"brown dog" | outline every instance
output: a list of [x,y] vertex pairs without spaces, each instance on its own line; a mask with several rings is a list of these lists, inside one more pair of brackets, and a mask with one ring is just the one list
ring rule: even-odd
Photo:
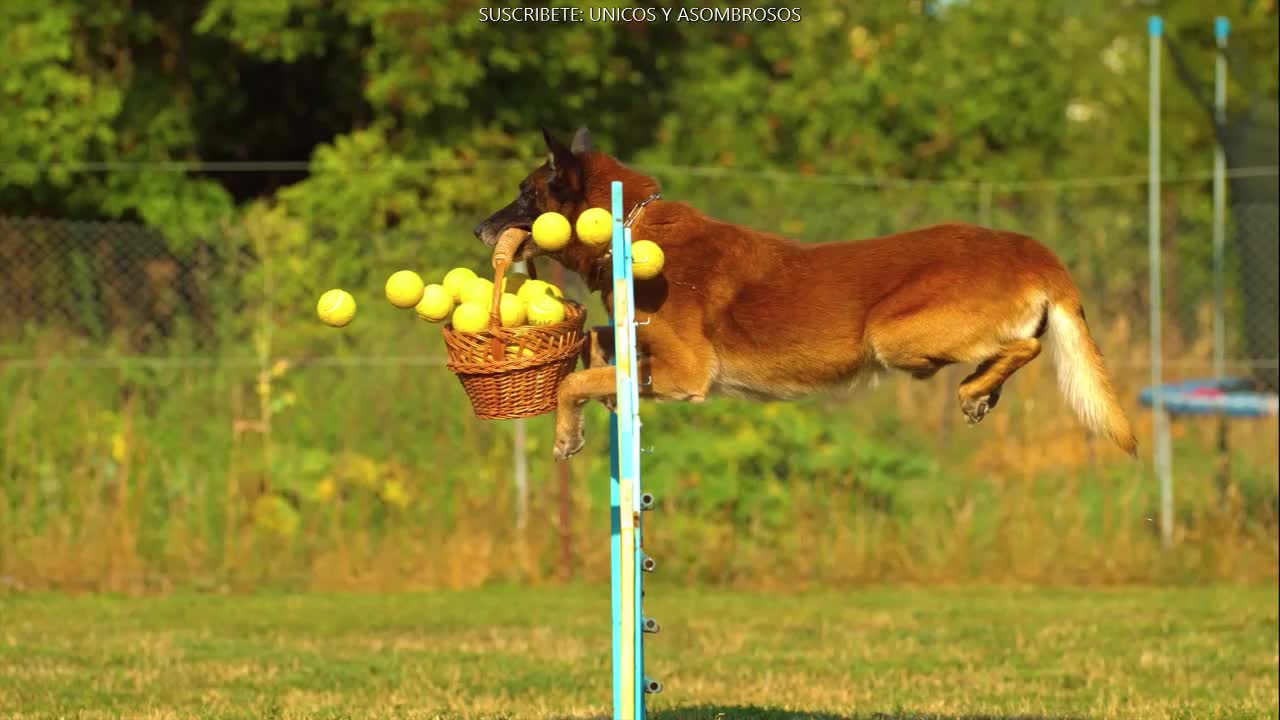
[[[1052,348],[1061,389],[1083,422],[1134,455],[1137,441],[1115,396],[1101,355],[1087,328],[1080,294],[1063,264],[1049,249],[1027,236],[959,223],[932,226],[864,240],[809,244],[709,218],[685,203],[659,199],[641,207],[632,227],[634,238],[657,242],[666,256],[664,271],[653,280],[635,280],[637,337],[643,397],[701,402],[713,394],[765,400],[790,399],[853,382],[890,367],[922,379],[955,362],[978,366],[959,386],[960,409],[971,424],[979,422],[996,404],[1007,378],[1041,353],[1042,339]],[[611,181],[623,181],[624,215],[660,189],[656,181],[591,148],[588,132],[581,128],[568,148],[544,131],[548,160],[521,182],[519,197],[475,228],[475,235],[491,247],[507,227],[528,228],[542,212],[556,211],[573,222],[585,208],[611,208]],[[582,408],[591,398],[607,402],[616,391],[613,366],[605,366],[612,338],[598,331],[587,367],[568,376],[559,391],[554,456],[561,461],[582,449]],[[579,276],[612,308],[612,277],[607,245],[595,249],[576,241],[550,255]],[[518,254],[525,259],[541,252],[527,241]]]

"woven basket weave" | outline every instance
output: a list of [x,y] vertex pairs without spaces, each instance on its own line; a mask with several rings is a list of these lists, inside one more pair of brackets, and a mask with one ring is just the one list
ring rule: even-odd
[[503,279],[514,251],[528,236],[527,231],[512,229],[504,233],[493,250],[494,294],[488,331],[474,333],[454,330],[450,321],[441,327],[448,354],[447,366],[459,379],[472,404],[474,414],[480,419],[510,419],[536,416],[556,409],[560,382],[574,370],[586,339],[584,328],[586,311],[579,303],[564,300],[566,316],[562,322],[550,325],[503,328],[500,323],[499,308]]

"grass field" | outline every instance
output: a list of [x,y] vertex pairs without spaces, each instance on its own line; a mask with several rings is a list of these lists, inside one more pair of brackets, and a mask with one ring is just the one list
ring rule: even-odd
[[[667,686],[649,705],[651,717],[733,720],[759,718],[842,719],[1277,718],[1277,591],[1267,587],[1098,590],[869,590],[845,593],[761,594],[681,589],[652,584],[646,608],[663,626],[647,643],[648,671]],[[12,595],[0,598],[0,716],[7,718],[416,718],[491,717],[585,718],[606,716],[610,708],[607,588],[571,587],[380,595],[183,595],[146,599],[112,596]]]

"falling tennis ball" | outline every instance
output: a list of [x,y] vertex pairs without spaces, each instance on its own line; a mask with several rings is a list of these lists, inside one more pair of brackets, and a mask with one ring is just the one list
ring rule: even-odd
[[479,305],[487,311],[493,303],[494,283],[486,278],[474,277],[463,283],[459,291],[460,302]]
[[507,328],[517,327],[526,323],[527,316],[525,305],[518,297],[510,293],[505,293],[500,296],[499,309],[500,323],[502,327]]
[[346,325],[353,319],[356,309],[356,304],[353,297],[346,290],[336,289],[331,289],[322,294],[317,304],[317,314],[322,322],[333,327],[342,327]]
[[385,285],[385,293],[388,300],[397,307],[402,308],[414,307],[421,300],[425,286],[421,277],[415,272],[408,270],[402,270],[392,274],[388,279]]
[[507,293],[516,294],[523,285],[531,279],[525,273],[514,272],[505,275],[503,281],[503,291]]
[[460,288],[464,282],[473,278],[477,277],[473,271],[464,267],[459,267],[451,270],[445,275],[442,281],[442,285],[448,291],[455,302],[460,302]]
[[645,280],[655,277],[662,271],[665,259],[664,254],[660,246],[649,240],[635,241],[631,246],[632,270],[634,278]]
[[527,318],[530,325],[549,325],[561,322],[565,319],[565,309],[562,301],[548,294],[533,298],[526,304]]
[[421,300],[414,308],[419,317],[430,322],[440,322],[449,317],[454,308],[454,299],[442,284],[433,284],[425,286]]
[[610,241],[612,237],[612,217],[606,209],[596,207],[587,210],[580,214],[576,222],[577,237],[584,243],[591,246],[600,246]]
[[532,239],[537,246],[543,250],[552,251],[558,250],[567,245],[571,237],[572,229],[568,220],[562,214],[555,212],[545,212],[538,217],[531,226]]
[[454,309],[451,318],[451,322],[454,330],[461,332],[475,333],[485,331],[489,325],[489,315],[487,307],[467,302],[463,302]]

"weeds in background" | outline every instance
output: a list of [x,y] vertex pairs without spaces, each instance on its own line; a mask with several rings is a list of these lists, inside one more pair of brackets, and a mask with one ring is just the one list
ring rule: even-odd
[[[0,576],[17,587],[140,592],[180,587],[244,589],[261,586],[320,589],[466,587],[499,581],[554,582],[560,557],[549,416],[528,420],[532,494],[527,529],[515,530],[510,423],[474,421],[461,388],[444,367],[295,364],[280,359],[259,367],[89,369],[61,367],[7,369],[0,377],[0,391],[7,398],[0,469]],[[667,576],[732,586],[786,587],[894,582],[1097,584],[1275,579],[1277,572],[1276,421],[1232,423],[1232,482],[1223,496],[1215,481],[1214,420],[1180,421],[1175,425],[1178,533],[1173,551],[1160,550],[1156,519],[1157,490],[1145,460],[1134,461],[1088,438],[1060,400],[1048,364],[1032,364],[1011,382],[998,411],[972,430],[945,413],[952,386],[942,376],[926,383],[897,378],[847,396],[766,406],[720,400],[702,406],[645,404],[646,486],[658,496],[660,510],[647,516],[646,543]],[[588,447],[573,463],[572,534],[578,578],[607,577],[607,413],[594,405],[588,415]],[[1144,447],[1151,447],[1145,410],[1130,406]],[[1124,397],[1132,398],[1141,379],[1123,370],[1117,372]],[[1121,369],[1134,363],[1122,354],[1110,360]],[[417,336],[434,330],[416,323]]]

